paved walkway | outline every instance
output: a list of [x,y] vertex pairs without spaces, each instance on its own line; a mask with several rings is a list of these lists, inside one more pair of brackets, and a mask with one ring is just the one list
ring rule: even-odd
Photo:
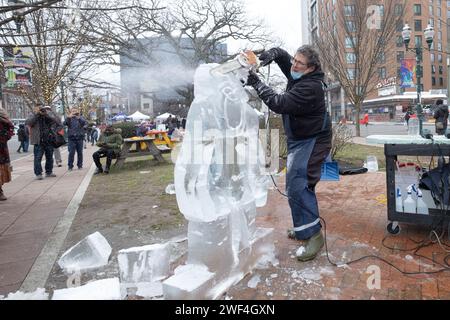
[[[46,250],[53,251],[55,255],[59,253],[58,240],[64,240],[68,222],[63,219],[64,215],[76,212],[77,207],[73,200],[83,181],[89,178],[94,170],[90,170],[92,162],[92,153],[95,147],[88,146],[84,151],[84,166],[82,170],[74,169],[71,173],[67,169],[67,149],[62,150],[63,167],[54,167],[54,173],[58,176],[54,178],[46,178],[40,181],[34,180],[33,165],[33,154],[12,162],[13,168],[13,181],[4,185],[4,191],[9,200],[0,203],[0,295],[17,291],[24,283],[26,279],[29,284],[21,289],[34,291],[33,285],[43,287],[54,261],[52,255],[48,255],[43,259],[43,250],[46,245],[54,246],[56,250]],[[32,269],[34,270],[32,279],[27,277]],[[64,221],[66,222],[66,226],[60,224]],[[48,264],[50,269],[45,270]],[[33,147],[29,149],[32,153]],[[50,243],[49,239],[54,239]]]

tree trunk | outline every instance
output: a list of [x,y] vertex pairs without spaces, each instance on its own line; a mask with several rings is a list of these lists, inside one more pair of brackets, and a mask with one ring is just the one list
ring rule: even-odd
[[355,117],[356,135],[358,137],[362,136],[361,135],[360,124],[361,104],[359,103],[355,105],[355,113],[356,111]]

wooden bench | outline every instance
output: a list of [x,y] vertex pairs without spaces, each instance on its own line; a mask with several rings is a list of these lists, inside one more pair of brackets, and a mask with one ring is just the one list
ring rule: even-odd
[[[120,154],[117,156],[115,164],[116,167],[121,168],[127,158],[138,157],[144,156],[151,155],[159,162],[164,163],[165,159],[162,157],[162,153],[157,147],[154,142],[155,138],[149,137],[140,137],[138,138],[128,138],[124,140]],[[140,147],[142,142],[146,147],[144,148]],[[131,149],[134,144],[135,148]]]

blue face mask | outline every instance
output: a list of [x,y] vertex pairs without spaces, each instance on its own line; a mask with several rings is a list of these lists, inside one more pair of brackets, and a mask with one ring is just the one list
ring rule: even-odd
[[291,70],[291,72],[290,72],[293,79],[296,80],[300,79],[304,74],[305,73],[300,72],[296,72]]

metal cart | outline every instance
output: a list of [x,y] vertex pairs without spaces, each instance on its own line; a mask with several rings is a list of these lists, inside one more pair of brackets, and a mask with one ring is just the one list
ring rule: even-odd
[[450,156],[450,140],[442,136],[435,137],[434,140],[429,139],[425,139],[419,136],[400,136],[379,135],[366,137],[366,141],[371,144],[384,144],[384,148],[386,160],[386,175],[387,197],[387,207],[388,221],[387,230],[392,234],[398,234],[400,230],[399,222],[417,224],[431,226],[436,220],[436,218],[441,217],[445,223],[450,221],[450,211],[441,212],[443,210],[429,208],[429,215],[400,212],[396,211],[396,194],[395,173],[397,156],[401,155],[410,156]]

